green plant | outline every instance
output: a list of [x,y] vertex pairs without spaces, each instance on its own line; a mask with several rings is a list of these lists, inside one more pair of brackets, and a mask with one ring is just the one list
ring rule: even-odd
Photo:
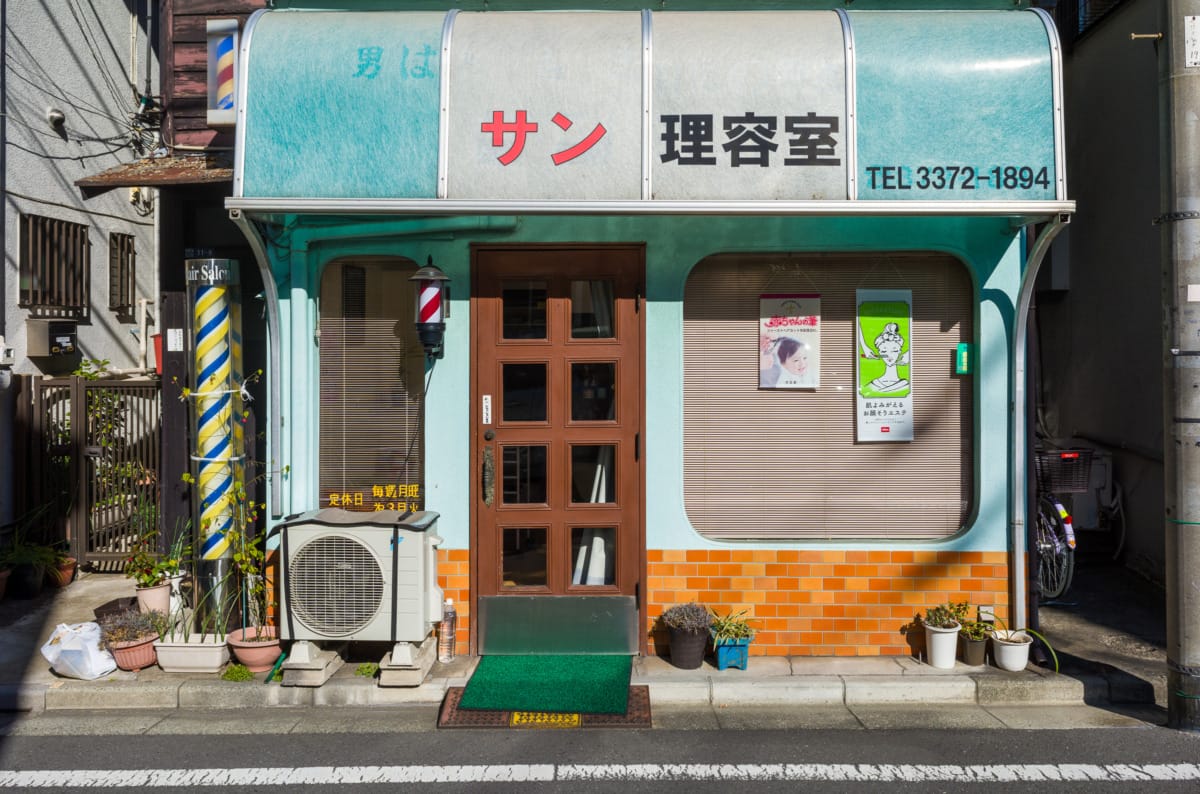
[[966,620],[961,624],[962,628],[961,633],[970,640],[985,640],[992,632],[992,625],[986,621],[970,620]]
[[221,680],[240,682],[254,680],[254,675],[245,665],[238,663],[231,663],[223,672],[221,676]]
[[110,647],[114,644],[139,640],[149,637],[160,637],[165,616],[157,612],[142,612],[134,607],[111,613],[100,621],[101,637],[106,646]]
[[30,566],[43,573],[57,565],[57,553],[53,546],[35,543],[19,539],[3,554],[2,561],[3,567]]
[[711,621],[711,615],[705,607],[696,602],[671,606],[661,615],[661,621],[667,628],[679,631],[697,633],[708,632]]
[[361,677],[374,678],[379,672],[380,667],[378,663],[370,662],[366,662],[358,665],[355,672],[356,675]]
[[966,601],[958,603],[948,602],[944,604],[932,607],[927,610],[923,620],[923,624],[948,630],[962,625],[969,607]]
[[[1046,637],[1040,633],[1030,628],[1024,628],[1015,630],[1009,630],[1001,617],[995,615],[995,620],[1003,628],[993,631],[993,642],[997,638],[994,636],[996,631],[1003,631],[1009,636],[1004,639],[1009,642],[1018,642],[1027,641],[1032,642],[1032,638],[1036,638],[1044,644],[1049,652],[1053,660],[1055,673],[1058,673],[1060,668],[1058,657],[1053,648]],[[1025,640],[1023,640],[1018,636],[1012,636],[1023,633],[1030,636]]]
[[134,580],[136,586],[142,588],[155,586],[164,582],[167,576],[164,560],[155,548],[155,541],[157,537],[157,530],[152,530],[141,535],[133,545],[132,552],[125,562],[123,569],[125,576]]
[[725,615],[718,614],[710,608],[710,621],[709,632],[715,642],[746,639],[753,639],[755,631],[751,624],[751,619],[746,618],[747,610],[743,610]]

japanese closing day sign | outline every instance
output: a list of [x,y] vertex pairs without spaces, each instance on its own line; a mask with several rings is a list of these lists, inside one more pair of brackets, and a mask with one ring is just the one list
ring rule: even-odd
[[766,389],[816,389],[820,383],[820,296],[816,294],[762,294],[760,299],[759,374],[759,387]]
[[861,289],[856,291],[857,403],[857,441],[913,441],[913,430],[911,352],[911,312],[912,296],[910,290],[877,290]]

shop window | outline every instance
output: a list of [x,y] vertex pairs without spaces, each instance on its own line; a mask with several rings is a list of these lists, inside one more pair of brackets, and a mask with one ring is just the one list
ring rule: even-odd
[[109,233],[109,309],[119,314],[126,315],[132,314],[133,310],[136,290],[136,262],[135,239],[132,235],[117,233]]
[[[958,533],[970,514],[974,480],[973,429],[973,375],[955,375],[954,353],[959,342],[974,342],[973,288],[968,273],[959,260],[939,255],[721,255],[701,261],[687,278],[684,302],[684,494],[687,513],[698,533],[713,539],[934,539]],[[856,296],[859,289],[911,291],[910,365],[905,377],[911,381],[913,441],[858,443]],[[819,295],[819,385],[815,388],[761,388],[759,351],[761,295]]]
[[83,319],[87,317],[90,297],[90,246],[87,225],[36,215],[22,214],[20,218],[19,306],[29,309],[33,317],[67,317]]
[[321,507],[343,507],[356,511],[423,509],[423,415],[424,351],[415,334],[413,312],[414,298],[410,278],[417,266],[406,259],[365,259],[334,262],[325,269],[321,287],[319,348],[320,372],[319,489]]

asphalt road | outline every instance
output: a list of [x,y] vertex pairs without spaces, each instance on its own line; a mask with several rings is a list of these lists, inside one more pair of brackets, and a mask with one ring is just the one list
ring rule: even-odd
[[380,729],[390,715],[374,713],[369,725],[347,713],[345,723],[314,712],[310,721],[280,721],[278,710],[201,713],[183,721],[163,713],[81,713],[36,716],[10,721],[0,739],[0,787],[62,791],[128,788],[157,792],[190,791],[208,786],[241,793],[289,789],[375,791],[403,790],[580,792],[870,790],[955,791],[1004,786],[1006,791],[1200,791],[1200,736],[1155,726],[1043,730],[911,728],[806,730],[432,730],[425,710],[395,710],[394,730]]

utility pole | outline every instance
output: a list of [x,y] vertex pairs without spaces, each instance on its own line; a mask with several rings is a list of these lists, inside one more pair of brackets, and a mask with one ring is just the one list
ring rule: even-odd
[[1168,726],[1185,730],[1200,730],[1200,124],[1195,119],[1200,110],[1200,0],[1166,0],[1159,54],[1162,151],[1163,214],[1157,220],[1163,225],[1164,381],[1165,542],[1167,601]]

